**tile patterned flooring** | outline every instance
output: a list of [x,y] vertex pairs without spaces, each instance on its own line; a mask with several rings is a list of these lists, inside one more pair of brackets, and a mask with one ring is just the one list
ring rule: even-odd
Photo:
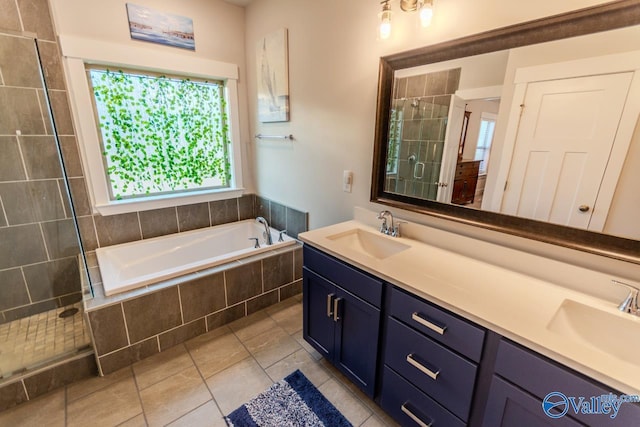
[[[0,325],[0,377],[10,376],[12,372],[21,370],[25,367],[32,367],[37,364],[54,359],[62,355],[73,352],[90,344],[90,337],[84,326],[81,302],[74,305],[52,310],[20,319]],[[70,317],[62,318],[58,316],[61,312],[70,308],[78,308],[78,313]]]
[[93,378],[72,384],[9,410],[0,413],[0,425],[23,426],[173,426],[225,426],[222,414],[227,414],[272,384],[299,368],[345,416],[355,426],[371,427],[380,426],[397,426],[377,405],[362,393],[303,340],[301,294],[283,302],[186,342],[107,376]]

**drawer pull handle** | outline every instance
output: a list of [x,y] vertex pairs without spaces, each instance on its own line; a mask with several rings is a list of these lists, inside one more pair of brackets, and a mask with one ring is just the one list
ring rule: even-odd
[[423,427],[431,427],[433,423],[434,422],[430,420],[428,424],[423,421],[409,409],[408,408],[406,403],[401,406],[401,408],[402,412],[406,414],[408,416],[420,426]]
[[444,335],[445,332],[447,328],[446,324],[441,326],[431,321],[427,320],[422,317],[416,312],[415,311],[412,315],[412,319],[418,323],[428,328],[441,335]]
[[334,300],[333,307],[333,319],[336,323],[339,319],[340,321],[339,313],[339,304],[342,299],[343,298],[337,298]]
[[326,310],[327,317],[331,317],[333,315],[332,308],[332,300],[335,295],[335,294],[332,293],[327,295],[327,299]]
[[435,372],[432,370],[426,367],[415,359],[412,353],[406,356],[406,361],[413,366],[434,380],[436,380],[440,372],[439,370],[435,371]]

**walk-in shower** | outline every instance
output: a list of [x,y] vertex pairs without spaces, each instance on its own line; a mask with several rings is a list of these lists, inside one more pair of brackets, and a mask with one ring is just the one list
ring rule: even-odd
[[83,283],[85,292],[91,292],[73,206],[70,198],[68,178],[61,150],[78,149],[69,144],[64,146],[66,136],[58,134],[51,107],[67,94],[51,83],[51,63],[58,57],[55,41],[38,42],[34,36],[0,30],[0,378],[0,385],[46,365],[76,354],[90,346],[90,338],[84,326],[82,305]]

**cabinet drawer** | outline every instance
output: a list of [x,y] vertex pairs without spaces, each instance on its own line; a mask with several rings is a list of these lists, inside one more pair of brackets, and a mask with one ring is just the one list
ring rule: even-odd
[[481,356],[485,331],[481,328],[457,317],[432,304],[425,302],[398,289],[393,287],[391,294],[390,314],[413,328],[473,360],[478,362]]
[[428,425],[434,427],[464,427],[465,423],[460,420],[437,403],[431,399],[389,368],[385,366],[383,374],[382,385],[382,391],[380,402],[381,407],[399,423],[403,426],[417,426],[422,425],[412,417],[416,417],[424,425]]
[[[583,376],[565,367],[557,364],[531,351],[503,339],[499,345],[495,368],[495,372],[542,400],[548,393],[555,392],[561,393],[568,397],[574,397],[578,399],[583,396],[586,402],[592,397],[596,397],[612,393],[618,395],[622,394]],[[623,426],[640,425],[640,404],[624,403],[620,407],[617,416],[612,419],[607,415],[577,414],[570,408],[567,414],[589,425]]]
[[305,244],[303,248],[303,258],[305,266],[373,305],[380,308],[381,304],[383,286],[382,281],[358,270],[320,251]]
[[385,360],[386,364],[432,398],[463,420],[467,420],[472,399],[477,367],[474,363],[469,361],[399,322],[389,317],[388,322]]

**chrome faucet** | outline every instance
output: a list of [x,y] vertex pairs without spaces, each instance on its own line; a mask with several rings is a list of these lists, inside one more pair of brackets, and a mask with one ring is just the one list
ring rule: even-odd
[[[377,219],[382,220],[382,225],[381,223],[380,231],[381,233],[389,235],[392,231],[394,227],[393,220],[393,216],[391,212],[387,210],[383,210],[378,214]],[[391,221],[391,225],[389,226],[387,222],[387,216]]]
[[626,283],[615,280],[612,280],[613,284],[622,285],[629,289],[629,293],[622,303],[618,307],[619,310],[623,312],[632,314],[636,316],[640,316],[640,308],[638,304],[638,296],[640,289]]
[[267,245],[272,245],[273,243],[269,225],[268,224],[267,220],[263,217],[260,216],[256,218],[256,221],[264,225],[265,229],[263,235],[265,239]]

